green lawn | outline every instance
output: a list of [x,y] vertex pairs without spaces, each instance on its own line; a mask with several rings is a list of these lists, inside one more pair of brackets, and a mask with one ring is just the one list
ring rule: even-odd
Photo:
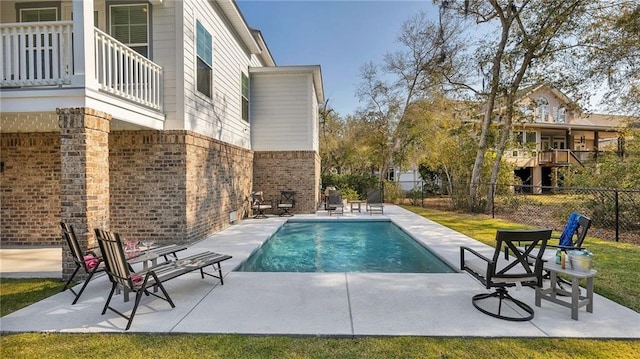
[[[0,335],[0,358],[75,358],[80,357],[105,358],[302,358],[519,358],[640,358],[640,340],[607,340],[551,338],[439,338],[407,337],[326,338],[306,337],[217,335],[131,334],[71,334],[49,333],[22,333]],[[596,253],[598,273],[596,291],[605,295],[638,311],[640,281],[638,277],[638,248],[589,238],[590,249]],[[0,308],[2,316],[61,290],[63,283],[58,280],[44,279],[1,279],[0,284]],[[519,228],[519,226],[479,216],[432,211],[415,207],[406,207],[413,211],[486,243],[492,243],[497,228]],[[619,294],[622,290],[631,292]]]
[[[594,254],[594,268],[599,271],[594,281],[594,288],[595,292],[640,313],[640,246],[627,243],[621,243],[603,240],[595,237],[587,236],[583,245]],[[523,225],[508,222],[485,215],[475,215],[463,213],[446,212],[410,206],[402,206],[407,209],[489,245],[495,245],[495,234],[497,229],[514,229],[523,228]]]

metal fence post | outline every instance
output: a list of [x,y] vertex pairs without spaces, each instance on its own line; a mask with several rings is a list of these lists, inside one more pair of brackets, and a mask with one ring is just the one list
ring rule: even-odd
[[619,240],[619,192],[616,188],[615,193],[615,239],[617,243]]

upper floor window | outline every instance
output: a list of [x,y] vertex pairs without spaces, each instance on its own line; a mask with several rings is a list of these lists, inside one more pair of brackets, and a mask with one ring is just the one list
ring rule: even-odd
[[248,76],[244,73],[242,73],[241,80],[241,95],[242,115],[242,119],[248,122],[249,120],[249,80]]
[[556,108],[554,112],[554,122],[559,123],[566,123],[566,109],[561,107],[560,108]]
[[196,36],[197,78],[197,82],[196,86],[198,91],[210,98],[212,97],[212,37],[210,34],[198,20],[197,23]]
[[148,4],[128,4],[124,5],[111,5],[109,15],[110,16],[109,27],[110,34],[119,41],[126,45],[143,56],[149,58],[149,15],[148,17],[149,8]]
[[536,108],[535,121],[536,122],[546,122],[548,121],[549,113],[549,104],[548,100],[544,97],[542,97],[535,101],[537,106]]

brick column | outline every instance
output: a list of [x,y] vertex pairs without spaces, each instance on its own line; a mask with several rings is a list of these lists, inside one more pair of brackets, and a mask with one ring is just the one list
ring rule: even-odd
[[[57,112],[61,129],[61,139],[60,143],[61,163],[60,189],[61,193],[61,220],[73,225],[83,250],[97,245],[93,231],[95,227],[108,228],[109,218],[109,149],[108,140],[111,116],[105,113],[88,108],[57,108]],[[71,275],[75,267],[66,243],[63,242],[62,274],[65,279]]]

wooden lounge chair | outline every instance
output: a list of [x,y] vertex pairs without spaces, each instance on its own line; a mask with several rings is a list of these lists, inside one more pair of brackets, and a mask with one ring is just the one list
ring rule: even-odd
[[[69,289],[75,296],[72,305],[76,304],[94,274],[105,271],[105,266],[103,262],[102,256],[98,254],[95,250],[88,249],[83,251],[81,248],[74,229],[72,225],[60,221],[63,235],[67,243],[76,267],[73,273],[66,282],[62,290],[63,291]],[[82,286],[78,293],[70,286],[76,276],[81,270],[87,275]]]
[[[165,263],[140,272],[133,272],[126,259],[124,250],[118,234],[96,229],[96,236],[102,252],[105,264],[105,269],[112,284],[111,290],[102,312],[103,316],[108,309],[128,320],[125,330],[129,330],[143,294],[152,295],[168,302],[173,309],[175,305],[164,287],[164,282],[195,270],[199,270],[203,279],[205,274],[219,279],[223,286],[223,277],[220,262],[231,258],[231,256],[207,251],[172,262]],[[137,294],[131,314],[128,316],[109,305],[114,294],[119,286]],[[218,275],[204,272],[204,268],[210,265],[217,271]],[[162,294],[156,294],[158,288]]]
[[[475,308],[488,315],[505,320],[516,321],[529,321],[535,316],[532,308],[523,302],[512,297],[508,292],[509,287],[519,286],[540,287],[542,283],[543,257],[547,242],[553,232],[550,228],[540,230],[498,230],[496,236],[496,246],[491,259],[468,247],[460,247],[460,253],[461,269],[467,272],[482,283],[488,289],[495,288],[494,292],[477,294],[472,297],[472,302]],[[526,313],[524,316],[517,313],[509,315],[502,312],[504,301],[509,301]],[[497,311],[485,304],[481,306],[481,302],[491,298],[498,298]],[[502,258],[501,253],[503,248],[513,253],[508,259]],[[517,247],[517,243],[524,243],[528,244],[522,252]],[[537,254],[532,258],[531,251],[537,247]]]

